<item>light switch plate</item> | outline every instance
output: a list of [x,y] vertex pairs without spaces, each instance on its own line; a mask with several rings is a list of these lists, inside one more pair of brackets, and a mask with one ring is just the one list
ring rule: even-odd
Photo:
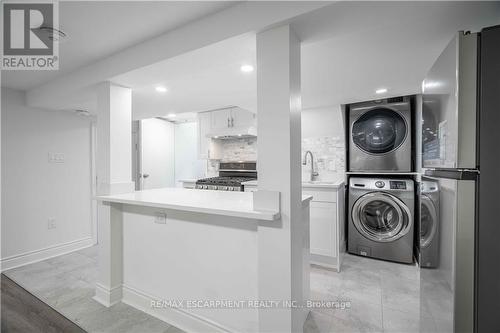
[[48,221],[47,228],[50,229],[55,229],[56,227],[56,219],[54,218],[49,218]]
[[155,214],[155,218],[154,222],[158,224],[166,224],[166,214],[162,212],[159,212]]
[[49,152],[48,155],[48,159],[49,163],[64,163],[65,161],[65,157],[64,153],[55,153]]

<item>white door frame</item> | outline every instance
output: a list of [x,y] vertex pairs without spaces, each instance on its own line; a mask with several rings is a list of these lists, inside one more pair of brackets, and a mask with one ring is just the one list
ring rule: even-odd
[[90,134],[91,140],[90,144],[91,158],[91,234],[94,245],[98,244],[98,223],[97,200],[94,199],[97,194],[97,174],[96,165],[97,143],[97,125],[95,120],[92,120],[91,123]]

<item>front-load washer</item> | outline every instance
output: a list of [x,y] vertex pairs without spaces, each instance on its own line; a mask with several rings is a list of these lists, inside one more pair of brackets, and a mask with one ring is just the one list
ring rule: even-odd
[[413,180],[405,179],[369,178],[351,177],[349,181],[349,189],[348,244],[348,253],[398,262],[413,263],[414,225],[414,213],[415,197]]
[[412,172],[412,137],[411,133],[412,123],[412,105],[410,96],[350,104],[349,109],[349,160],[348,171],[355,172]]
[[425,178],[423,178],[420,184],[420,203],[419,244],[419,263],[422,268],[434,268],[438,266],[439,260],[439,239],[440,235],[439,231],[440,227],[439,220],[439,186],[438,182]]

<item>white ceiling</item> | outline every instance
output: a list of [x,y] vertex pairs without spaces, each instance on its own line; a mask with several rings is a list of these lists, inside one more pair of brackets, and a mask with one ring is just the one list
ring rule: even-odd
[[[114,83],[132,88],[134,118],[138,119],[159,116],[164,116],[171,113],[178,113],[204,111],[228,106],[237,105],[243,108],[256,111],[256,72],[242,73],[239,68],[244,64],[255,65],[256,46],[254,33],[229,39],[164,61],[129,72],[110,79]],[[159,93],[154,89],[158,86],[164,86],[168,88],[168,93]]]
[[[388,95],[411,94],[420,92],[421,82],[430,66],[458,30],[478,31],[481,27],[500,24],[500,2],[438,2],[341,2],[302,16],[291,23],[302,41],[302,100],[304,109],[324,107],[382,97],[374,93],[377,88],[388,88]],[[133,88],[133,102],[134,118],[138,119],[175,113],[203,111],[233,105],[256,111],[256,75],[240,73],[239,67],[245,63],[255,64],[255,35],[247,35],[227,40],[168,60],[115,77],[112,81]],[[169,92],[160,95],[154,88],[158,85],[169,87]]]
[[304,108],[320,107],[372,99],[381,97],[374,92],[378,88],[388,88],[388,95],[410,94],[419,92],[423,78],[435,60],[457,31],[462,30],[478,31],[483,27],[500,24],[500,2],[420,2],[416,1],[400,2],[354,2],[338,3],[303,16],[293,23],[295,30],[303,42],[302,51],[302,99]]
[[2,71],[2,86],[17,89],[27,90],[38,86],[55,78],[71,72],[79,68],[90,64],[99,59],[105,58],[126,48],[221,10],[235,4],[235,1],[59,1],[59,8],[60,29],[69,35],[69,39],[60,44],[60,69],[56,71]]
[[[419,93],[421,82],[433,62],[458,30],[478,31],[482,27],[500,24],[500,2],[375,2],[362,2],[351,1],[336,3],[316,11],[300,16],[291,23],[302,42],[302,100],[304,109],[330,106],[382,97],[374,94],[375,89],[384,87],[389,90],[387,95]],[[208,110],[233,105],[256,111],[256,73],[241,73],[240,66],[247,63],[255,64],[255,34],[248,34],[223,41],[204,48],[111,78],[113,82],[133,88],[133,110],[135,119],[178,113]],[[181,24],[181,16],[186,21],[195,16],[217,10],[228,4],[206,3],[148,3],[145,9],[132,3],[132,8],[127,5],[121,5],[122,19],[130,15],[130,24],[126,29],[135,43],[141,41],[140,33],[134,34],[135,29],[139,29],[143,35],[154,35],[153,31],[164,31]],[[127,34],[120,29],[118,21],[105,28],[101,25],[108,41],[120,40],[122,44],[113,46],[115,51],[128,45],[124,41],[130,38],[111,38]],[[79,52],[85,52],[78,44],[67,49],[79,62],[99,57],[98,52],[89,50],[87,55],[80,57]],[[8,84],[27,85],[21,75],[17,82],[6,71]],[[151,21],[144,25],[145,13],[137,14],[140,10],[151,11]],[[158,85],[164,85],[170,90],[162,95],[153,89]],[[83,18],[80,22],[76,11],[73,15],[78,22],[74,28],[85,26]],[[90,44],[98,30],[90,28],[92,32],[86,43]],[[112,3],[98,2],[110,7],[106,15],[112,16]],[[96,21],[106,21],[105,17],[98,14]],[[175,15],[158,14],[162,10],[170,13],[175,11]],[[29,79],[34,82],[41,82],[37,75]],[[162,19],[169,22],[160,28]],[[95,46],[104,51],[106,45]],[[68,34],[75,36],[78,30]]]

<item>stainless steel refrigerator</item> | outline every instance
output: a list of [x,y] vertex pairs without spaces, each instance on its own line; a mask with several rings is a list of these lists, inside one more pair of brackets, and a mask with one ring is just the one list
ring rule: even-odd
[[420,279],[420,326],[422,332],[491,332],[500,330],[500,106],[500,26],[483,29],[480,33],[459,33],[448,45],[436,61],[423,82],[422,119],[422,160],[425,176],[423,180],[425,191],[426,207],[421,206],[420,243],[421,264]]

